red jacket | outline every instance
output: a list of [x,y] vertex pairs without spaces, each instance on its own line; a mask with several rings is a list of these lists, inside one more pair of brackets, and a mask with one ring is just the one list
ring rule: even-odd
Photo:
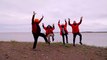
[[41,29],[40,28],[39,23],[33,23],[32,26],[32,32],[35,33],[40,33]]
[[74,25],[74,24],[69,25],[72,26],[72,33],[79,33],[79,24]]
[[37,29],[36,24],[32,24],[32,32],[36,33],[37,31]]
[[51,28],[45,27],[43,24],[43,27],[46,32],[46,36],[52,33],[53,35],[53,30],[55,29],[54,26]]
[[35,15],[35,13],[32,17],[32,32],[36,34],[39,34],[41,31],[39,24],[43,19],[43,15],[41,19],[34,19]]
[[50,33],[54,34],[53,33],[54,28],[51,28],[49,29],[45,27],[46,28],[44,28],[46,32],[46,36],[50,34]]
[[[67,22],[65,22],[64,29],[65,33],[68,34],[67,27]],[[59,22],[58,25],[60,29],[60,35],[62,35],[62,28],[63,30],[62,26],[62,24],[61,26]]]
[[82,21],[82,17],[79,23],[76,23],[70,24],[70,20],[69,23],[69,24],[72,28],[72,33],[79,33],[80,32],[79,29],[79,25],[80,25]]

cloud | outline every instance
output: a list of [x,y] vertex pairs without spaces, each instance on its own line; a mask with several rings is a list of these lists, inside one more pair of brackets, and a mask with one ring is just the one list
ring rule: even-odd
[[[98,0],[100,1],[96,0],[0,0],[0,25],[5,25],[0,27],[2,27],[7,26],[5,27],[10,27],[15,24],[17,24],[21,29],[20,25],[21,26],[20,24],[26,24],[24,25],[27,29],[25,30],[27,31],[31,30],[27,28],[28,24],[30,29],[30,27],[32,14],[32,11],[38,12],[37,13],[36,17],[40,19],[43,14],[45,16],[44,21],[43,19],[42,23],[46,23],[46,25],[51,24],[55,24],[57,28],[56,29],[57,32],[59,29],[57,25],[57,21],[60,19],[62,24],[63,22],[64,24],[64,19],[71,18],[72,21],[76,20],[78,23],[80,19],[80,16],[84,16],[83,22],[81,26],[79,27],[83,30],[98,30],[96,29],[102,30],[106,30],[107,23],[106,19],[107,21],[107,1],[105,0]],[[17,30],[14,25],[12,28],[13,29],[15,28]],[[11,28],[6,28],[6,29],[10,29],[11,31]],[[95,27],[98,25],[99,25],[99,27]],[[1,29],[2,30],[4,29],[5,30],[5,28]],[[70,29],[70,27],[67,28]],[[9,24],[11,25],[8,25]],[[92,28],[93,27],[95,28]]]

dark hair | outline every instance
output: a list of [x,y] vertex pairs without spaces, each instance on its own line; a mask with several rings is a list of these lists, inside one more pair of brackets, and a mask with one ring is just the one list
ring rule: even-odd
[[50,25],[48,25],[47,28],[52,28],[52,26]]
[[62,28],[64,28],[64,25],[61,25]]

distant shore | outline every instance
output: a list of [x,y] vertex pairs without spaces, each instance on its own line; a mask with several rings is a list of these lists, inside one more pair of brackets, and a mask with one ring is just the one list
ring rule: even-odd
[[107,48],[99,47],[92,46],[82,45],[78,45],[77,43],[76,47],[72,46],[72,44],[68,44],[65,46],[61,43],[52,43],[51,45],[47,45],[49,44],[39,42],[37,45],[37,49],[33,50],[32,47],[33,43],[31,42],[15,42],[17,41],[5,42],[1,41],[0,44],[0,60],[107,60]]
[[[81,33],[107,33],[107,31],[81,31]],[[0,32],[1,33],[33,33],[31,32]],[[61,33],[59,32],[53,32],[56,33]],[[41,32],[44,33],[46,32]],[[73,32],[68,32],[71,33]]]

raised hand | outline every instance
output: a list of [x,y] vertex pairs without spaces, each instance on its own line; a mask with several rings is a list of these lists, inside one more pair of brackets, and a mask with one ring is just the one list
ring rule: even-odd
[[61,20],[57,21],[60,22],[60,21]]
[[43,18],[44,18],[43,14],[42,17]]
[[36,14],[34,10],[33,13],[34,16]]
[[54,23],[53,25],[54,30],[55,28]]
[[83,19],[83,16],[81,16],[81,19]]
[[81,24],[83,17],[84,16],[81,16],[80,21],[78,24]]
[[57,22],[60,23],[60,20]]
[[45,28],[44,23],[42,23],[42,27]]
[[68,21],[70,21],[70,18],[68,18]]
[[39,22],[39,23],[43,20],[44,16],[42,14],[42,17]]
[[71,25],[70,20],[70,18],[68,18],[68,24]]
[[66,18],[65,21],[66,23]]

